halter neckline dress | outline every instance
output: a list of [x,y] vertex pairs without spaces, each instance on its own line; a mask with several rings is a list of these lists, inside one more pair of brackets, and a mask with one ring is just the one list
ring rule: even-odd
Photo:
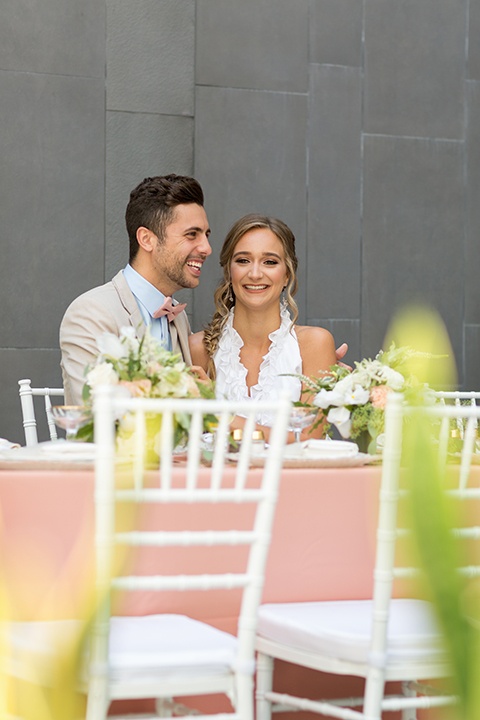
[[[213,358],[216,370],[216,395],[218,399],[225,398],[232,400],[269,400],[276,399],[281,391],[287,390],[293,402],[300,399],[301,391],[301,382],[299,378],[282,376],[286,373],[302,373],[302,360],[298,341],[294,328],[290,330],[291,320],[287,307],[280,306],[281,322],[280,327],[269,335],[270,347],[261,364],[257,384],[250,388],[250,394],[246,383],[247,371],[240,359],[240,351],[244,343],[237,331],[233,328],[234,309],[231,310]],[[270,413],[258,413],[257,422],[270,427],[274,421]]]

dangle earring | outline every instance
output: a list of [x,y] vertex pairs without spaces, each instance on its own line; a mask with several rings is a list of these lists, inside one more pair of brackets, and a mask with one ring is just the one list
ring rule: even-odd
[[282,298],[281,302],[282,304],[282,308],[288,311],[288,306],[286,298],[286,294],[285,291],[287,286],[284,286],[283,290],[282,291]]
[[233,304],[234,297],[233,294],[232,289],[232,285],[230,282],[229,287],[228,297],[227,298],[229,302]]

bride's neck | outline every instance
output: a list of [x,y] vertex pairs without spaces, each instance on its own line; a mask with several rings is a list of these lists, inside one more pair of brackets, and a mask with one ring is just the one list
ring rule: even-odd
[[280,327],[281,321],[279,305],[268,309],[268,310],[263,309],[257,312],[253,311],[238,304],[234,310],[233,326],[245,343],[250,342],[255,342],[268,341],[268,335]]

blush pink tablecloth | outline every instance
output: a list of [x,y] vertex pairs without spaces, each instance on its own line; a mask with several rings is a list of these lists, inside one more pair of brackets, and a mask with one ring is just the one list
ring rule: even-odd
[[[377,503],[381,467],[289,469],[283,471],[267,569],[263,600],[269,602],[371,597]],[[88,601],[88,590],[91,586],[93,553],[93,498],[94,476],[92,471],[14,470],[0,470],[0,515],[1,528],[0,559],[12,594],[12,613],[17,618],[71,617]],[[139,614],[161,611],[182,612],[235,634],[239,595],[234,593],[197,593],[182,594],[135,593],[116,600],[115,612]],[[313,697],[361,693],[362,681],[325,676],[278,662],[275,678],[286,688]],[[142,522],[147,527],[177,527],[179,515],[189,514],[188,505],[172,510],[157,508],[147,513]],[[158,551],[143,550],[134,562],[152,572],[158,571]],[[185,568],[182,550],[174,550],[161,570],[181,573]],[[232,513],[236,513],[239,528],[242,521],[238,508],[224,508],[218,517],[220,526],[228,526]],[[212,565],[205,566],[205,549],[197,549],[195,572],[212,572]],[[221,550],[213,549],[213,570],[221,571],[224,561]],[[251,470],[248,482],[257,483],[260,470]],[[243,569],[244,549],[238,549],[238,570]],[[207,514],[196,528],[207,527],[210,519]],[[228,708],[221,702],[214,707],[217,712]],[[132,706],[123,702],[121,710],[127,712]]]
[[[263,597],[266,602],[370,597],[371,593],[378,492],[381,470],[378,466],[357,468],[289,469],[283,470]],[[83,583],[91,570],[93,515],[93,471],[1,470],[0,475],[0,506],[2,529],[1,553],[4,565],[18,586],[18,612],[39,612],[42,596],[48,592],[52,582],[72,581],[71,596],[80,590],[69,569],[76,563],[80,568],[76,572]],[[135,594],[118,604],[118,612],[139,614],[176,609],[230,631],[235,632],[236,599],[230,602],[223,596],[215,601],[209,593],[187,593],[179,602],[179,596],[162,598],[156,593]],[[178,513],[189,513],[189,507],[178,506],[172,510],[157,507],[144,518],[145,526],[178,527]],[[137,561],[151,573],[158,571],[158,551],[145,551]],[[236,513],[237,524],[242,521],[237,508],[223,507],[218,522],[228,528],[231,512]],[[182,550],[173,552],[167,572],[182,572]],[[200,547],[194,560],[197,572],[212,572],[212,567],[201,570],[205,550]],[[29,567],[28,577],[22,578],[19,573],[24,563]],[[252,469],[249,478],[254,484],[261,471]],[[222,565],[222,551],[216,548],[219,570]],[[241,568],[244,550],[239,549],[238,563]],[[205,528],[211,518],[205,514]]]
[[[353,468],[287,469],[283,471],[263,594],[263,602],[361,598],[371,597],[381,466],[365,466]],[[3,583],[10,591],[12,617],[20,618],[72,617],[88,601],[93,573],[93,470],[16,470],[2,469],[0,473],[0,565]],[[180,594],[135,593],[115,600],[116,613],[143,614],[160,611],[182,612],[235,634],[238,596],[197,592]],[[275,671],[276,687],[308,697],[328,697],[362,694],[363,681],[357,679],[326,675],[278,662]],[[168,559],[160,561],[156,551],[145,551],[133,561],[153,573],[162,570],[168,572],[183,572],[194,561],[196,572],[222,571],[225,560],[221,550],[214,548],[207,562],[205,549],[197,549],[195,558],[185,564],[184,551],[176,548]],[[159,507],[147,512],[141,522],[146,527],[176,527],[191,510],[184,505],[168,510]],[[247,519],[237,507],[224,506],[215,522],[221,527],[228,527],[232,514],[236,514],[238,527]],[[217,712],[228,708],[223,699],[212,707],[211,701],[201,698],[196,701],[197,707]],[[121,712],[151,708],[147,705],[122,703]],[[196,518],[194,528],[207,527],[211,518],[207,512],[200,521]],[[260,470],[251,470],[248,482],[257,483]],[[240,572],[243,566],[244,551],[240,549],[236,560]],[[480,465],[472,468],[475,485],[479,484]],[[296,715],[286,714],[283,720],[298,719]],[[174,472],[181,478],[182,469]],[[207,477],[209,470],[200,471]]]

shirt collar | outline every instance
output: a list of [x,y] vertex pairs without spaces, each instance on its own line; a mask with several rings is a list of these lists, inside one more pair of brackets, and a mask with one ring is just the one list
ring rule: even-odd
[[123,272],[130,289],[134,295],[144,306],[148,311],[152,317],[154,312],[162,305],[166,297],[148,281],[136,271],[133,268],[130,264],[127,264]]

